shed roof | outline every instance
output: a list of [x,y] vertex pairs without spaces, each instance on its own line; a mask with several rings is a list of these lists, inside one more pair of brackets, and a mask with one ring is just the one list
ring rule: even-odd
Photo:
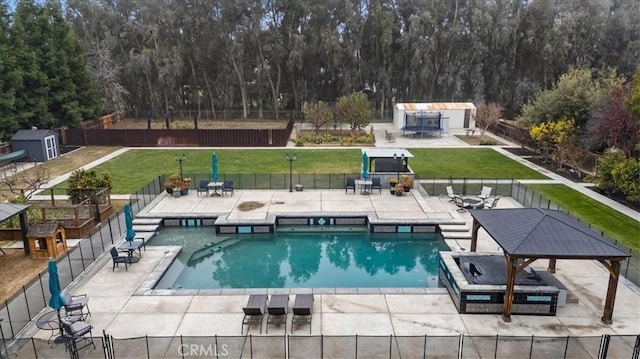
[[606,259],[631,257],[630,253],[613,244],[612,240],[605,238],[582,223],[563,212],[555,210],[535,208],[518,208],[514,209],[472,210],[468,211],[499,245],[507,253],[513,256],[534,258],[583,259]]
[[396,106],[397,109],[407,111],[417,111],[421,110],[432,111],[457,110],[475,110],[476,108],[474,104],[469,102],[442,102],[440,103],[397,103]]
[[57,133],[47,129],[24,129],[18,131],[11,137],[10,141],[31,140],[40,140],[47,136],[54,135]]
[[16,204],[8,203],[0,203],[0,224],[6,220],[27,210],[31,205]]
[[27,236],[34,238],[43,238],[53,236],[60,226],[56,223],[46,223],[44,224],[32,224],[29,229]]
[[403,148],[363,148],[361,152],[366,153],[369,158],[393,158],[394,155],[399,156],[404,155],[405,158],[412,158],[414,157],[407,149]]

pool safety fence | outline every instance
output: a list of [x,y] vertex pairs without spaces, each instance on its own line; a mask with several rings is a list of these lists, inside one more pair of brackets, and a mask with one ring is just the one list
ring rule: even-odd
[[[198,337],[188,336],[164,337],[143,337],[127,339],[117,339],[105,334],[94,339],[97,348],[89,346],[74,353],[80,358],[225,358],[283,358],[287,359],[308,358],[365,358],[370,359],[381,358],[452,358],[594,358],[637,359],[640,351],[640,335],[606,335],[589,337],[505,336],[435,336],[430,335],[414,336],[375,336],[363,335],[343,336],[271,335],[215,336]],[[13,347],[8,348],[0,357],[30,358],[35,357],[54,358],[70,356],[65,351],[65,345],[50,343],[45,340],[32,338],[23,340],[17,352],[11,351]]]
[[[96,227],[91,234],[83,239],[65,255],[57,259],[61,284],[62,288],[69,287],[73,292],[74,280],[84,273],[104,252],[109,250],[114,243],[123,237],[126,230],[124,213],[120,211]],[[48,289],[48,276],[45,269],[36,278],[26,285],[17,293],[0,305],[0,338],[2,342],[0,349],[0,359],[5,359],[6,355],[5,343],[12,343],[20,332],[46,308],[50,295]],[[453,185],[455,193],[475,195],[480,192],[483,186],[493,187],[492,195],[511,197],[526,207],[534,207],[566,210],[525,185],[513,179],[484,179],[456,178],[436,179],[424,178],[419,180],[419,190],[430,196],[446,196],[446,186]],[[130,196],[130,202],[134,215],[157,199],[158,195],[164,191],[165,176],[158,176]],[[323,175],[319,174],[305,174],[294,178],[294,183],[304,178],[311,180],[305,183],[305,188],[324,189],[344,189],[345,179],[350,176],[358,178],[360,174]],[[219,180],[229,179],[234,180],[236,189],[270,189],[249,185],[263,183],[278,183],[275,178],[286,180],[288,176],[273,174],[274,175],[222,175]],[[640,264],[634,252],[632,256],[624,263],[621,271],[622,275],[637,285],[640,283]],[[186,174],[192,178],[191,186],[196,186],[200,179],[208,179],[211,174]],[[21,340],[15,343],[28,343],[33,346],[38,340]],[[270,179],[263,182],[257,179]]]

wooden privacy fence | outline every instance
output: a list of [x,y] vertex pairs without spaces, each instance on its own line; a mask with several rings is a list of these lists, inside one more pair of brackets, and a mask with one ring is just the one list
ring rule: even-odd
[[190,146],[197,147],[275,147],[286,146],[290,136],[294,121],[289,121],[285,129],[168,129],[87,129],[77,128],[60,130],[62,144],[72,146],[115,146],[138,147]]

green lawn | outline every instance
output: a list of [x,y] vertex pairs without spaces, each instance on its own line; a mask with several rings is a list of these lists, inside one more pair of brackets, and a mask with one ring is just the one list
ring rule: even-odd
[[596,229],[603,232],[608,236],[621,242],[626,248],[632,248],[634,253],[640,252],[640,222],[629,217],[564,185],[530,185],[528,186],[565,209],[568,209],[571,214],[590,224]]
[[[324,173],[339,174],[360,172],[361,152],[359,148],[336,149],[304,148],[267,150],[261,149],[224,149],[214,151],[218,154],[219,173],[243,174],[288,173],[289,163],[284,159],[286,154],[296,152],[298,159],[293,164],[294,173]],[[409,149],[415,157],[409,160],[409,165],[419,178],[446,178],[450,177],[489,178],[541,179],[546,177],[490,149],[421,149]],[[206,174],[211,172],[211,160],[212,150],[132,150],[95,168],[99,172],[106,171],[112,176],[113,193],[132,193],[160,174],[179,173],[179,164],[175,160],[175,155],[184,153],[187,159],[183,163],[183,173],[187,176],[193,174]],[[66,183],[62,183],[55,188],[66,188]]]

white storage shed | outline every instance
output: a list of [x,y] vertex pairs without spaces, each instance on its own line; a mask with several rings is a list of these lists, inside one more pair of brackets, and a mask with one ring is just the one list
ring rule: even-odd
[[393,123],[398,129],[416,132],[427,131],[440,130],[446,133],[450,129],[475,128],[475,114],[476,108],[473,103],[466,103],[450,102],[448,103],[399,103],[394,106]]

